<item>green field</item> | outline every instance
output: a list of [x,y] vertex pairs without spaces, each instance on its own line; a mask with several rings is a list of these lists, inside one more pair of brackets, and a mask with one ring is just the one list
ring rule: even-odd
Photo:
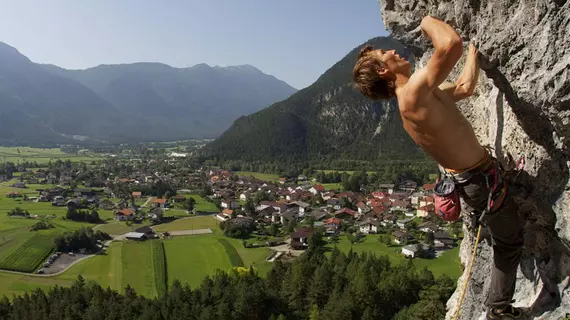
[[[154,240],[143,242],[113,242],[104,255],[97,255],[81,261],[62,274],[51,277],[43,277],[35,275],[23,275],[0,272],[0,296],[4,295],[23,294],[35,288],[41,288],[46,289],[50,286],[57,285],[68,286],[81,274],[85,279],[97,281],[101,286],[124,292],[124,288],[129,285],[139,293],[149,297],[155,297],[166,288],[166,282],[171,283],[176,279],[193,286],[199,285],[205,275],[212,275],[216,269],[227,271],[233,266],[227,252],[232,250],[228,247],[233,245],[233,263],[238,260],[237,254],[245,267],[254,266],[261,276],[267,274],[271,267],[271,263],[264,262],[271,250],[264,248],[244,248],[240,240],[228,238],[218,235],[193,236],[176,237],[166,240]],[[160,259],[161,244],[164,246],[163,260]],[[225,239],[227,248],[219,241]]]
[[158,295],[160,296],[165,294],[167,290],[166,262],[166,257],[163,242],[161,241],[150,241],[151,253],[151,257],[153,264],[154,273],[156,289]]
[[220,229],[218,225],[219,221],[212,216],[193,216],[195,217],[190,217],[178,219],[172,222],[155,226],[154,229],[158,232],[170,231],[181,230],[187,230],[206,229],[208,228],[215,232]]
[[[379,235],[367,235],[364,242],[351,245],[346,236],[340,236],[340,241],[336,245],[338,249],[344,252],[349,252],[351,248],[355,252],[359,253],[364,252],[370,252],[377,255],[387,255],[392,263],[402,263],[408,261],[399,251],[403,247],[394,245],[388,248],[385,244],[379,242],[378,239]],[[417,268],[421,268],[426,267],[430,270],[437,276],[444,274],[446,274],[454,280],[458,279],[462,272],[460,265],[460,260],[458,255],[459,247],[457,247],[443,253],[440,257],[433,259],[413,259],[412,261]],[[333,248],[333,245],[329,243],[329,247]]]
[[235,248],[227,239],[221,238],[223,239],[218,239],[218,241],[224,248],[227,257],[228,257],[230,264],[234,267],[243,267],[244,265],[242,260]]
[[66,280],[56,277],[40,277],[16,274],[10,273],[0,272],[0,296],[6,296],[10,298],[14,295],[22,295],[35,289],[40,288],[46,291],[55,285],[64,286],[70,286],[73,282],[70,280]]
[[122,285],[124,288],[127,284],[135,289],[137,293],[141,294],[148,297],[157,297],[157,288],[155,280],[155,272],[153,260],[153,254],[151,244],[152,241],[136,242],[127,241],[123,244],[122,255]]
[[176,279],[184,283],[188,283],[191,287],[195,287],[201,283],[205,275],[213,275],[216,269],[229,270],[232,266],[225,252],[223,247],[215,236],[190,236],[188,237],[179,237],[164,241],[164,247],[167,259],[167,270],[169,285]]
[[221,211],[216,207],[215,203],[209,202],[207,201],[198,195],[189,195],[196,201],[195,206],[195,210],[198,212],[207,212],[216,213]]
[[24,272],[32,272],[37,269],[53,250],[52,236],[47,234],[42,234],[36,233],[20,246],[13,249],[10,253],[5,255],[0,262],[0,269]]
[[89,153],[82,155],[64,153],[58,148],[42,148],[20,147],[0,147],[0,159],[5,162],[8,161],[15,163],[27,161],[32,162],[36,162],[39,164],[47,163],[50,161],[54,162],[59,159],[63,161],[68,160],[68,159],[73,162],[88,162],[99,159],[95,154]]
[[342,184],[340,183],[322,183],[323,187],[327,190],[333,190],[342,191],[343,189]]
[[238,171],[233,173],[241,177],[248,177],[252,176],[257,179],[265,181],[279,181],[279,177],[277,174],[261,173],[257,172]]

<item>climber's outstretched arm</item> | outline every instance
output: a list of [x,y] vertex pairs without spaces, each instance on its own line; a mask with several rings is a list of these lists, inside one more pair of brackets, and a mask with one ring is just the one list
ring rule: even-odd
[[477,56],[478,51],[472,43],[470,43],[468,52],[463,71],[455,83],[445,82],[441,85],[439,87],[442,91],[446,93],[456,102],[466,98],[472,95],[478,80],[479,70],[479,64]]
[[421,21],[421,29],[430,40],[432,40],[434,47],[434,52],[425,67],[414,73],[406,85],[407,89],[407,97],[409,100],[409,105],[423,105],[416,102],[423,100],[444,82],[462,55],[463,51],[461,38],[454,28],[439,20],[428,16]]

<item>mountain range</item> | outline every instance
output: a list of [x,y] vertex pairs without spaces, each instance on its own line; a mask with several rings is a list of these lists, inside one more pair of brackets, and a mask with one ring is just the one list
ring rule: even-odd
[[366,98],[354,87],[351,75],[358,51],[366,44],[370,44],[379,49],[394,49],[409,61],[413,61],[413,55],[399,42],[389,37],[378,37],[370,40],[354,49],[329,69],[312,85],[297,92],[287,99],[251,115],[238,118],[228,130],[201,150],[201,155],[206,159],[215,159],[220,162],[237,160],[246,161],[292,163],[313,163],[331,160],[385,160],[425,158],[425,154],[409,137],[403,128],[395,99],[387,101],[372,101]]
[[79,143],[165,141],[216,137],[229,127],[236,118],[258,111],[273,103],[287,98],[297,90],[286,83],[249,65],[225,67],[211,67],[205,64],[200,64],[187,68],[175,68],[159,63],[140,63],[99,66],[84,70],[68,70],[52,65],[35,64],[11,46],[0,42],[0,145],[46,145],[62,143]]

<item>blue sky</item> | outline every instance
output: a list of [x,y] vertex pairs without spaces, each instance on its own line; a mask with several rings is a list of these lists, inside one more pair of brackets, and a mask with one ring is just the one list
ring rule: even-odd
[[380,6],[376,0],[174,0],[161,1],[139,0],[52,0],[48,1],[16,0],[0,0],[0,40],[16,48],[33,61],[41,63],[51,63],[65,68],[82,69],[102,64],[141,62],[161,62],[177,67],[186,67],[201,63],[220,66],[250,64],[287,82],[298,89],[311,84],[328,68],[356,46],[375,36],[387,35],[381,19]]

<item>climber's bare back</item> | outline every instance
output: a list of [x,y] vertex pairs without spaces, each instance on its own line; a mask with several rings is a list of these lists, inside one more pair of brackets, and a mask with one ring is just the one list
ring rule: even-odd
[[425,68],[414,73],[404,88],[398,96],[399,107],[405,129],[412,138],[424,151],[445,168],[457,170],[469,168],[481,160],[484,156],[484,151],[477,138],[471,125],[459,110],[450,96],[439,88],[435,88],[431,92],[421,95],[422,88],[421,80],[422,74],[430,71]]

